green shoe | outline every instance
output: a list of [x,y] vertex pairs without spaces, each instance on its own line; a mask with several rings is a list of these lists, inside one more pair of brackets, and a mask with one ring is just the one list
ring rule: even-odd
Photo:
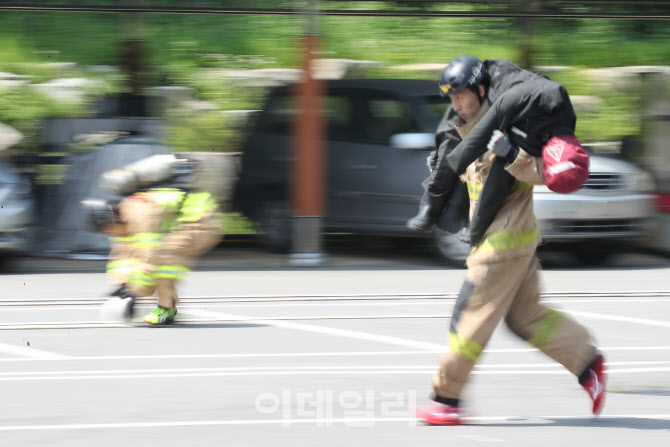
[[152,312],[144,317],[144,322],[154,325],[161,325],[171,323],[173,322],[177,313],[177,309],[174,307],[170,309],[166,309],[162,307],[157,306]]

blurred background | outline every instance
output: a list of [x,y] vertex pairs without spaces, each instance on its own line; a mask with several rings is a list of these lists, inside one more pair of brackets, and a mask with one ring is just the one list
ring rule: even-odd
[[[305,119],[292,104],[270,110],[270,92],[305,79],[304,67],[327,95],[343,79],[366,80],[355,87],[368,91],[393,79],[423,80],[435,84],[435,91],[420,94],[435,110],[433,117],[388,134],[378,145],[403,150],[390,144],[390,137],[403,133],[429,132],[447,104],[434,101],[439,73],[452,58],[467,53],[483,59],[506,58],[524,68],[543,73],[566,85],[578,115],[577,136],[595,154],[606,159],[585,189],[570,198],[587,204],[596,213],[568,223],[551,215],[552,200],[538,194],[541,226],[547,241],[563,242],[587,262],[597,263],[624,243],[670,253],[670,127],[670,1],[568,1],[554,0],[426,1],[234,0],[161,1],[143,0],[103,1],[0,1],[0,251],[3,257],[19,255],[63,257],[104,256],[108,248],[105,237],[88,232],[80,201],[99,192],[97,182],[101,173],[158,152],[184,153],[202,161],[201,185],[215,192],[226,212],[224,230],[227,236],[249,234],[277,252],[295,251],[296,237],[290,225],[290,216],[311,214],[295,209],[296,197],[289,197],[291,139],[271,140],[273,132],[291,135],[291,131],[263,128],[263,115]],[[335,172],[329,102],[323,101],[325,171],[317,170],[326,192],[311,205],[320,219],[314,225],[318,233],[387,235],[402,248],[404,237],[416,239],[401,228],[417,207],[429,147],[412,147],[415,160],[425,160],[415,173],[384,171],[377,175],[412,177],[412,188],[394,193],[407,211],[394,211],[378,201],[371,206],[377,216],[388,214],[392,220],[375,222],[360,216],[331,216],[337,185],[350,193],[368,188],[374,173],[357,186],[331,183],[336,179],[353,179],[352,166],[378,166],[369,158],[354,160],[341,172]],[[258,206],[238,203],[238,183],[254,158],[243,154],[261,138],[261,146],[286,147],[277,168],[287,172],[283,179],[267,182],[254,176],[254,182],[284,191],[271,199],[257,193]],[[429,240],[443,260],[460,262],[467,251],[442,233]],[[410,87],[387,87],[388,94],[399,102]],[[322,249],[318,241],[309,240],[300,247],[308,251]],[[390,108],[378,109],[380,117],[397,117]],[[305,36],[319,36],[307,53]],[[393,200],[388,191],[374,192],[386,202]],[[268,161],[274,156],[263,153],[258,156]]]

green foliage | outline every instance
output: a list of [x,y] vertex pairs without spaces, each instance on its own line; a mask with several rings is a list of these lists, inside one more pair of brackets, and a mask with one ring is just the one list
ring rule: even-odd
[[[510,46],[509,31],[509,23],[503,19],[406,18],[398,17],[325,17],[321,19],[326,50],[334,53],[332,57],[372,60],[383,62],[387,64],[400,64],[424,62],[443,63],[461,54],[475,54],[482,59],[507,57],[514,59],[515,49]],[[486,38],[482,40],[482,30],[487,30]],[[356,30],[353,39],[352,30]]]
[[254,224],[245,217],[238,213],[229,213],[223,213],[223,230],[224,234],[233,234],[237,235],[244,234],[254,234],[257,232]]
[[[555,64],[594,68],[603,67],[645,65],[666,65],[670,59],[670,29],[667,25],[667,21],[601,20],[589,19],[591,20],[575,20],[567,21],[572,29],[565,30],[566,20],[542,20],[534,43],[537,48],[538,59],[537,65]],[[645,32],[639,32],[637,28],[645,26]],[[662,27],[656,26],[659,22],[666,25]]]
[[40,136],[41,119],[52,116],[73,116],[79,112],[79,105],[60,103],[48,99],[38,93],[30,85],[20,88],[0,89],[0,122],[10,125],[20,131],[24,137],[19,146],[21,148],[30,148],[38,144]]
[[293,66],[297,63],[294,48],[297,31],[297,20],[280,16],[176,15],[155,14],[148,17],[145,22],[147,36],[154,65],[191,67],[262,68],[273,66]]
[[[211,102],[220,111],[260,108],[266,90],[233,80],[216,70],[297,67],[300,62],[298,35],[305,30],[305,20],[296,16],[194,14],[190,15],[152,14],[142,16],[144,26],[141,32],[129,25],[137,16],[109,13],[2,12],[0,16],[0,70],[30,77],[30,82],[39,83],[60,77],[91,77],[106,80],[98,94],[122,91],[124,78],[118,73],[97,74],[81,67],[88,65],[118,66],[123,37],[145,38],[151,75],[149,79],[152,85],[185,85],[195,89],[198,99]],[[599,95],[605,103],[579,114],[578,132],[590,139],[613,139],[637,130],[637,91],[612,92],[580,74],[580,69],[629,65],[663,65],[670,61],[670,29],[665,21],[586,19],[543,19],[532,22],[536,34],[531,38],[519,35],[519,21],[502,18],[319,17],[322,36],[322,57],[367,60],[383,63],[381,67],[366,73],[367,77],[430,77],[435,73],[399,70],[398,65],[416,63],[445,63],[459,54],[472,54],[483,58],[506,58],[521,64],[520,45],[532,44],[535,67],[555,65],[573,67],[558,75],[572,95]],[[239,141],[237,128],[230,118],[215,111],[206,112],[170,111],[170,143],[180,150],[233,150]],[[75,113],[74,106],[54,104],[34,92],[20,90],[0,97],[0,119],[34,136],[38,120],[46,116]],[[417,5],[407,1],[381,2],[327,2],[328,9],[432,9],[469,11],[487,7],[477,3],[424,3]],[[294,1],[253,3],[257,7],[294,7]],[[68,68],[44,62],[75,62],[77,68]],[[193,6],[188,2],[152,2],[151,4]],[[238,0],[238,7],[252,7],[243,0]],[[101,5],[116,4],[112,0],[96,2]]]
[[120,34],[119,14],[108,14],[49,12],[0,12],[0,39],[14,39],[23,57],[17,61],[44,62],[76,62],[80,64],[107,64],[114,65],[118,63]]
[[[198,99],[206,101],[216,106],[216,110],[203,110],[197,113],[192,110],[171,108],[168,112],[169,131],[167,143],[178,151],[206,151],[226,152],[238,150],[240,141],[240,117],[222,112],[229,111],[258,109],[264,99],[265,93],[265,88],[249,86],[237,81],[232,81],[220,75],[215,71],[194,71],[182,66],[172,66],[166,68],[166,73],[172,84],[187,86],[194,88]],[[194,109],[198,104],[193,104]]]
[[636,116],[638,109],[637,105],[639,101],[636,97],[607,97],[605,105],[592,112],[586,112],[578,115],[578,119],[576,129],[576,135],[584,142],[611,141],[620,141],[624,136],[638,134],[640,130],[640,121],[631,118],[631,115]]
[[587,76],[583,70],[573,69],[563,69],[556,73],[547,73],[552,79],[562,83],[574,100],[580,95],[595,97],[602,100],[602,104],[594,105],[578,112],[576,134],[583,142],[605,141],[618,141],[625,136],[639,133],[641,124],[639,120],[641,92],[637,83],[624,88],[614,88],[610,81],[600,80],[594,75]]
[[168,133],[166,141],[167,145],[177,152],[223,152],[235,150],[238,144],[239,132],[227,118],[219,112],[192,113],[182,110],[173,109],[168,114]]

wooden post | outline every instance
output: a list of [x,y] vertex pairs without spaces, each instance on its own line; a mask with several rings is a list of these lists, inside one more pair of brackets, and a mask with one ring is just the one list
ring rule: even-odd
[[318,0],[310,0],[306,12],[308,17],[306,34],[301,35],[303,80],[297,84],[295,103],[298,111],[294,125],[293,154],[291,193],[291,203],[293,214],[293,243],[291,261],[296,266],[317,266],[323,262],[322,236],[322,222],[325,211],[324,199],[325,193],[325,166],[324,129],[321,111],[322,92],[323,88],[322,82],[314,77],[312,60],[319,47],[319,36],[317,30],[317,22]]

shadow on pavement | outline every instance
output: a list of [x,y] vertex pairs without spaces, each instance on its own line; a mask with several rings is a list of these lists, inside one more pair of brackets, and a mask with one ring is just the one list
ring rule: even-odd
[[670,431],[670,421],[662,419],[629,417],[614,417],[602,416],[594,419],[574,418],[529,418],[526,420],[519,419],[519,421],[514,420],[498,423],[474,423],[470,425],[490,427],[507,427],[511,428],[526,427],[538,427],[544,425],[555,427],[573,427],[596,428],[618,428],[642,430],[663,430]]

